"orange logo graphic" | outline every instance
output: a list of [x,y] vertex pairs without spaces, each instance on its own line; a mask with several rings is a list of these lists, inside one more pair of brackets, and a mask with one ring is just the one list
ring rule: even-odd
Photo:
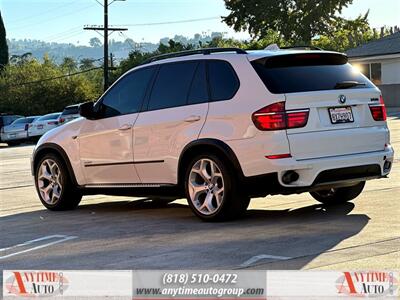
[[398,286],[398,281],[395,277],[393,272],[344,272],[343,275],[338,278],[336,282],[336,285],[338,293],[351,296],[375,296],[392,295],[396,295]]
[[5,287],[8,294],[16,295],[21,296],[49,296],[62,295],[68,287],[68,281],[62,272],[40,271],[31,271],[23,272],[17,271],[12,273],[12,275],[5,279]]

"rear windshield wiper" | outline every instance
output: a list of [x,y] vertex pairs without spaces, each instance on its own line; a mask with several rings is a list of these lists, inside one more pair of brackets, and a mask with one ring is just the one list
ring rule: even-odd
[[336,89],[344,89],[353,87],[358,86],[365,86],[366,84],[361,82],[353,81],[341,81],[343,82],[339,82],[333,87]]

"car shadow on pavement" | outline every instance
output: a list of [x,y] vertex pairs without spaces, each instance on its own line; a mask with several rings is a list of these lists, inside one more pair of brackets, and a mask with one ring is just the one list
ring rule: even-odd
[[[47,235],[61,234],[78,237],[76,239],[52,247],[52,251],[45,250],[30,253],[27,257],[22,254],[3,261],[4,269],[16,268],[79,269],[228,269],[241,268],[246,261],[255,256],[263,255],[270,256],[274,268],[283,269],[301,269],[321,254],[336,246],[344,240],[356,235],[366,226],[369,220],[368,216],[363,214],[350,214],[355,206],[352,202],[337,206],[311,205],[296,209],[250,209],[243,219],[219,223],[204,223],[193,216],[187,205],[177,203],[161,204],[143,199],[132,201],[121,201],[93,204],[84,204],[74,211],[60,212],[52,212],[44,210],[13,215],[0,218],[2,225],[2,248]],[[291,258],[290,260],[275,261],[272,256],[280,256]],[[261,261],[268,265],[269,260]],[[292,259],[300,256],[300,260]]]

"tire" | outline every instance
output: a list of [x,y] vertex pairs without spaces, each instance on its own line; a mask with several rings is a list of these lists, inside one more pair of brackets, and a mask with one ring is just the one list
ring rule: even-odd
[[52,153],[44,155],[39,161],[35,170],[35,184],[38,195],[42,203],[47,209],[55,211],[69,210],[77,207],[82,199],[82,195],[72,181],[69,173],[64,161],[56,155]]
[[235,219],[243,215],[249,205],[250,199],[247,195],[242,194],[237,177],[233,168],[227,161],[221,159],[217,156],[213,154],[202,155],[198,155],[192,159],[187,168],[184,182],[186,195],[188,203],[194,214],[204,221],[222,221]]
[[324,204],[329,205],[339,204],[347,202],[356,198],[362,192],[365,185],[365,180],[355,185],[347,187],[332,188],[332,189],[316,191],[314,192],[310,192],[311,196],[318,201]]

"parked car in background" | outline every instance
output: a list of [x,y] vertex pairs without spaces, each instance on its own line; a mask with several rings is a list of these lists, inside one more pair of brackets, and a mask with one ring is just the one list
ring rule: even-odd
[[29,124],[30,124],[38,118],[41,116],[31,116],[29,117],[24,117],[17,119],[9,125],[5,126],[1,129],[1,140],[9,144],[10,145],[15,145],[19,144],[24,141],[27,140],[28,136],[28,130]]
[[45,133],[50,130],[58,126],[59,124],[59,117],[61,116],[61,112],[56,112],[58,113],[53,113],[45,115],[37,119],[28,126],[28,137],[33,139],[37,139]]
[[[2,113],[1,115],[0,113],[0,133],[4,126],[6,126],[10,124],[14,121],[19,118],[20,118],[24,117],[20,115],[6,114]],[[0,137],[0,142],[2,141]]]
[[63,124],[71,121],[79,117],[80,117],[79,110],[80,103],[75,105],[72,105],[65,107],[60,117],[59,118],[59,124]]

